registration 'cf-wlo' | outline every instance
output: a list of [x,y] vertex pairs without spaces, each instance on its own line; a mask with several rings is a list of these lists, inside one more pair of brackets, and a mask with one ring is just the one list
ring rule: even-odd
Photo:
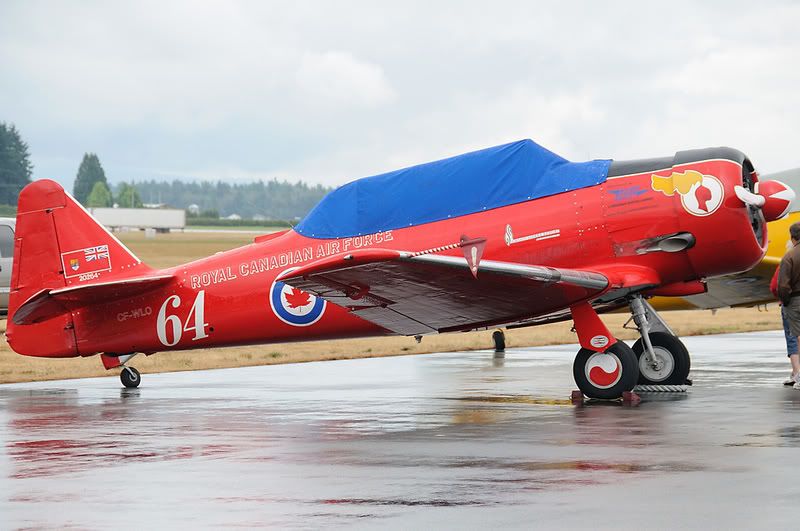
[[[576,383],[589,398],[616,398],[639,383],[684,384],[691,365],[687,349],[646,301],[651,296],[686,296],[705,292],[707,278],[749,270],[763,257],[767,244],[766,222],[784,217],[795,194],[779,181],[760,181],[748,157],[728,147],[682,151],[668,157],[629,161],[569,162],[528,139],[351,182],[332,192],[294,229],[256,238],[252,244],[169,269],[155,270],[145,265],[52,180],[39,180],[20,193],[7,337],[12,348],[20,354],[45,357],[100,356],[106,368],[120,367],[123,385],[138,386],[141,376],[129,363],[134,354],[235,345],[398,334],[412,336],[504,326],[524,326],[573,319],[580,348],[573,363]],[[629,306],[641,338],[631,347],[615,338],[597,314]]]

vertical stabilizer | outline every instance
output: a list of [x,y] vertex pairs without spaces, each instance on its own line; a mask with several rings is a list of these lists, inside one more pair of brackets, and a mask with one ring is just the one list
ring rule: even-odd
[[24,188],[19,196],[7,331],[8,342],[16,352],[26,354],[31,352],[50,357],[77,355],[72,314],[68,312],[56,318],[41,323],[26,325],[14,325],[11,318],[18,307],[31,297],[45,290],[103,282],[151,271],[134,254],[100,224],[56,182],[49,180],[39,180]]

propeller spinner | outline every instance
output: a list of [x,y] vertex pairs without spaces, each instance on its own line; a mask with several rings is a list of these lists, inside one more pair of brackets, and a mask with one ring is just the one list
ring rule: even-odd
[[791,204],[796,196],[794,191],[787,185],[777,180],[769,180],[756,183],[754,193],[741,186],[735,186],[735,192],[738,198],[745,204],[761,209],[767,223],[781,218],[788,214]]

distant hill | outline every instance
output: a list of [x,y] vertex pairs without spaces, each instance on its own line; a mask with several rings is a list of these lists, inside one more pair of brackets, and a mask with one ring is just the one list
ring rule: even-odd
[[177,208],[186,208],[192,204],[198,205],[201,211],[216,210],[222,217],[237,214],[245,219],[260,215],[267,219],[280,220],[293,220],[304,216],[332,189],[319,185],[311,186],[305,183],[292,183],[274,180],[242,184],[232,184],[224,182],[188,182],[177,180],[170,182],[162,182],[153,180],[133,182],[144,203],[161,203]]

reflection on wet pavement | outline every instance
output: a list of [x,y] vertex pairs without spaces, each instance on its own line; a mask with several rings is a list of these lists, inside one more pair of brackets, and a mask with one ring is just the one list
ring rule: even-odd
[[800,444],[800,392],[780,386],[788,366],[781,332],[686,338],[692,356],[694,386],[686,393],[646,394],[638,406],[615,403],[573,404],[569,399],[574,345],[509,350],[504,360],[493,359],[489,351],[276,366],[146,376],[142,389],[122,390],[116,378],[0,385],[0,527],[140,528],[144,523],[161,527],[424,527],[663,528],[748,528],[795,522],[798,489],[793,467]]

